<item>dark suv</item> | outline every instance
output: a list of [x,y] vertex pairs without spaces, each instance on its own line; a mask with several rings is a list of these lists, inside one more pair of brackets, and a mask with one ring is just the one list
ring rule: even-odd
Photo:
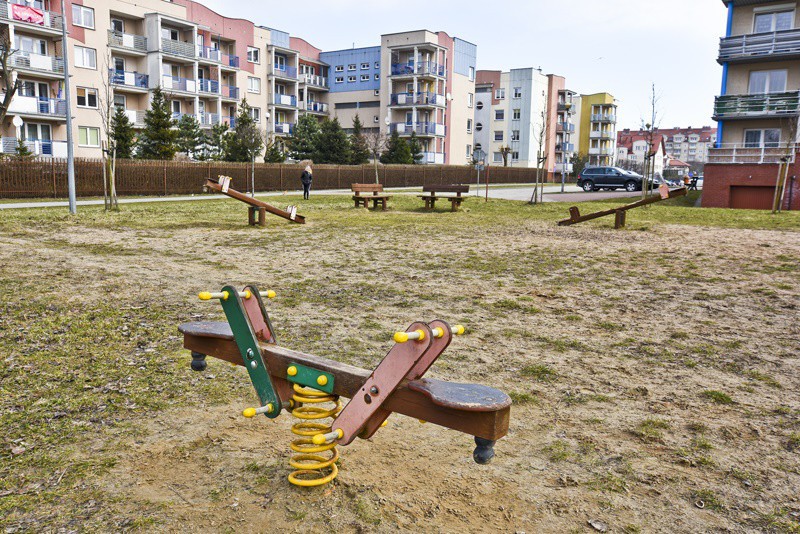
[[577,185],[587,192],[596,191],[603,187],[612,190],[622,188],[631,192],[643,189],[642,188],[643,177],[636,173],[615,167],[585,167],[579,175]]

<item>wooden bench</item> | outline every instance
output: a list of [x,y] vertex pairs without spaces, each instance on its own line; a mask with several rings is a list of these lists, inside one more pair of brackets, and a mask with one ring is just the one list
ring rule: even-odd
[[[469,192],[469,185],[433,185],[429,186],[423,186],[423,193],[429,193],[424,195],[419,195],[425,202],[425,209],[434,210],[436,200],[445,199],[451,201],[451,211],[456,212],[459,208],[461,204],[466,198],[461,195]],[[441,193],[453,193],[457,196],[446,196],[442,195],[436,196]]]
[[[364,208],[368,208],[368,202],[372,202],[374,210],[375,210],[380,202],[383,211],[387,210],[387,201],[393,196],[385,194],[382,184],[365,184],[355,183],[351,185],[351,190],[355,193],[352,197],[355,203],[356,208],[363,204]],[[362,196],[361,193],[371,193],[373,194],[371,196],[367,195]]]

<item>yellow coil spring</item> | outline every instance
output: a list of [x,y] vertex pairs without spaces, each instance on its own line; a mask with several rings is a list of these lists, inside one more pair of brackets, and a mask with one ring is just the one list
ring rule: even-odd
[[[307,487],[320,486],[331,482],[338,474],[338,468],[335,463],[338,459],[339,455],[334,442],[321,445],[315,445],[312,440],[314,435],[331,432],[331,424],[318,422],[323,419],[334,419],[342,408],[338,396],[313,389],[293,384],[294,394],[292,398],[296,407],[292,410],[291,414],[302,421],[292,425],[292,432],[301,437],[292,441],[291,448],[296,454],[290,460],[290,464],[295,470],[288,477],[289,482],[295,485]],[[324,403],[333,404],[333,408],[327,408],[317,405]],[[320,454],[330,450],[330,456]]]

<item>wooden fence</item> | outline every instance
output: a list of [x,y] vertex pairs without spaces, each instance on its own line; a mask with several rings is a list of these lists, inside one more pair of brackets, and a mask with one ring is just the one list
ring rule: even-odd
[[[249,192],[250,177],[253,170],[256,191],[276,191],[300,189],[301,165],[285,164],[207,162],[124,160],[117,163],[116,186],[119,195],[165,195],[201,193],[206,178],[224,175],[233,177],[232,187]],[[0,160],[0,198],[63,198],[67,196],[67,180],[66,159],[38,159],[31,161]],[[452,184],[472,184],[476,182],[477,172],[470,166],[412,165],[378,165],[378,180],[385,187],[403,187]],[[356,166],[314,165],[313,181],[315,190],[348,189],[352,183],[375,183],[375,168],[371,165]],[[103,196],[102,161],[94,159],[75,159],[76,190],[78,197]],[[506,167],[490,167],[490,183],[535,183],[536,169]],[[480,177],[483,184],[485,171]]]

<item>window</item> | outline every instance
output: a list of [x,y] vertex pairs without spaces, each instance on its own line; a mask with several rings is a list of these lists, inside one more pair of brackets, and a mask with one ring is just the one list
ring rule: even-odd
[[15,37],[15,47],[19,50],[23,52],[43,55],[47,55],[47,42],[44,40],[21,36],[17,34]]
[[349,64],[348,67],[348,71],[355,71],[356,69],[356,64]]
[[77,46],[74,47],[75,53],[75,63],[77,67],[96,69],[96,50],[94,49]]
[[172,100],[170,103],[171,109],[173,114],[180,114],[181,112],[181,102],[178,100]]
[[124,21],[120,19],[111,19],[111,24],[113,32],[122,33],[124,32]]
[[498,152],[494,152],[493,155],[493,161],[497,163],[498,162],[503,162],[502,153]]
[[380,62],[375,62],[374,64],[374,68],[376,69],[380,69]]
[[115,71],[120,72],[124,72],[125,70],[125,62],[124,58],[115,57],[114,59],[113,57],[113,62]]
[[473,123],[472,119],[467,119],[467,133],[472,133],[472,129]]
[[503,88],[495,90],[495,99],[505,99],[505,90],[506,89]]
[[468,93],[468,107],[472,108],[474,104],[474,97],[473,93]]
[[468,73],[468,77],[469,81],[474,81],[475,77],[475,68],[471,66],[470,65]]
[[91,29],[95,29],[94,14],[94,9],[79,5],[72,4],[72,23],[77,26]]
[[249,113],[252,119],[257,123],[261,122],[260,121],[261,112],[260,108],[249,108]]
[[511,140],[514,141],[519,141],[520,139],[520,131],[518,130],[512,130],[511,136]]
[[247,46],[247,61],[253,63],[260,64],[260,50],[255,47]]
[[362,82],[366,81],[370,81],[370,75],[368,74],[362,74],[360,78],[360,79]]
[[762,130],[745,130],[744,134],[745,140],[745,147],[750,148],[775,148],[779,147],[781,133],[780,129],[766,129]]
[[511,153],[512,158],[511,156],[512,161],[518,161],[519,159],[519,152],[517,151],[515,151]]
[[760,13],[756,14],[754,24],[754,33],[760,33],[793,29],[794,24],[794,11],[782,11],[784,12],[764,13]]
[[500,109],[499,110],[495,110],[495,120],[501,121],[504,120],[504,110]]
[[100,139],[100,129],[98,128],[79,126],[79,141],[78,139],[79,146],[90,147],[100,147],[99,137]]
[[361,63],[360,67],[362,71],[363,70],[367,70],[370,68],[370,64],[367,62],[365,63]]
[[380,74],[376,73],[375,75],[374,73],[374,80],[380,80]]
[[248,77],[248,92],[255,93],[261,93],[261,82],[260,78],[254,77]]
[[504,132],[502,131],[495,131],[494,134],[494,140],[497,141],[503,141],[504,137]]
[[344,70],[344,66],[342,65],[337,65],[335,68],[335,72],[343,72]]
[[787,74],[787,70],[774,70],[770,71],[753,71],[750,73],[749,88],[749,94],[762,94],[783,92],[786,90]]
[[113,105],[117,108],[124,110],[126,109],[126,96],[121,94],[115,94],[114,96]]
[[98,102],[97,98],[98,94],[97,90],[88,88],[78,87],[77,90],[77,103],[78,107],[98,108]]
[[470,145],[466,145],[466,154],[467,158],[471,158],[473,153],[472,152],[472,146]]
[[483,127],[482,124],[483,123],[476,123],[475,126],[475,130],[477,131],[481,131]]
[[476,105],[476,108],[479,110],[483,109],[483,103],[482,101],[478,101]]
[[522,88],[520,87],[515,87],[513,91],[513,98],[521,98],[522,96]]
[[350,82],[356,82],[356,76],[348,76],[347,81]]
[[344,82],[344,78],[340,76],[336,77],[335,78],[335,83],[342,83]]
[[512,112],[512,120],[520,120],[521,116],[521,110],[519,109],[513,109]]

